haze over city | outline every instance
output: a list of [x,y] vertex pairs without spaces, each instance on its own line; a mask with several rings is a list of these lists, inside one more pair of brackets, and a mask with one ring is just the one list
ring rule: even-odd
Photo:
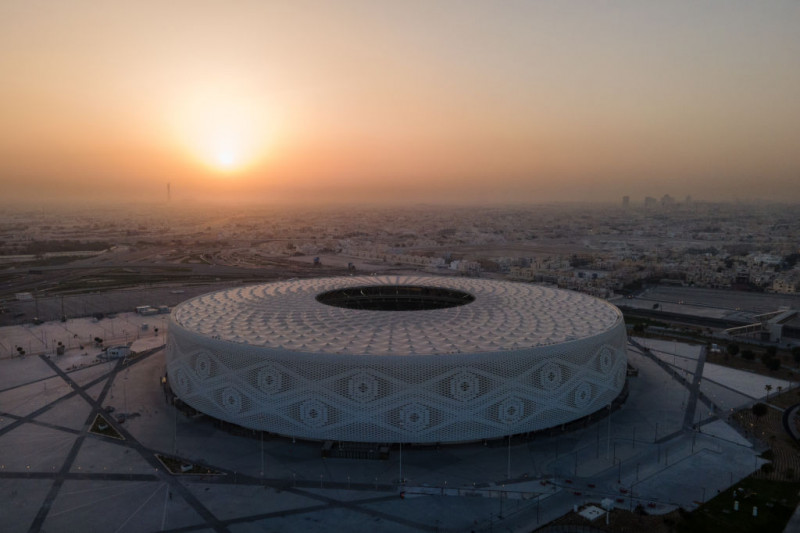
[[800,1],[416,0],[182,0],[131,2],[1,0],[0,5],[0,498],[1,533],[60,531],[370,532],[561,531],[724,533],[800,533]]
[[131,201],[163,202],[170,182],[173,200],[290,203],[517,203],[633,200],[666,194],[711,201],[759,200],[789,202],[800,201],[800,130],[800,37],[800,6],[795,2],[435,2],[240,2],[50,3],[7,1],[0,4],[0,117],[0,189],[5,202]]

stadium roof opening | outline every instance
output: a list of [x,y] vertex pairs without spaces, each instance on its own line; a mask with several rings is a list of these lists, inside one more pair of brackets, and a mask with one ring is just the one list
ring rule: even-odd
[[331,290],[318,295],[315,299],[323,304],[350,309],[355,309],[379,311],[411,311],[441,309],[464,305],[474,301],[475,297],[467,292],[441,287],[416,286],[408,285],[371,285],[373,286],[353,287]]

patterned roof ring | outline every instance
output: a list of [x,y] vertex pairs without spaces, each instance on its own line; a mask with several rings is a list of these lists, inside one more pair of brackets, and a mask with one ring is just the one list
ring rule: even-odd
[[606,408],[620,393],[626,380],[626,329],[620,310],[605,301],[579,293],[528,284],[478,279],[412,276],[367,276],[298,280],[232,288],[189,299],[172,310],[165,361],[171,387],[185,403],[210,416],[249,428],[305,439],[384,443],[398,442],[437,443],[475,441],[552,428]]

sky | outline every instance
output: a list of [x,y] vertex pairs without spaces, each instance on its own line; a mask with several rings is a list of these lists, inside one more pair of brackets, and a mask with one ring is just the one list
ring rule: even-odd
[[0,197],[7,201],[165,201],[168,182],[174,202],[355,203],[525,203],[583,201],[618,202],[624,194],[634,200],[667,194],[711,201],[760,200],[800,203],[800,5],[797,1],[473,1],[155,1],[127,2],[4,0],[0,4]]

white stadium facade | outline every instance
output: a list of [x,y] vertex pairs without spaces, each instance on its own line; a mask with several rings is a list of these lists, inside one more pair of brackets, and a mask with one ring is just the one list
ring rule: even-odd
[[626,377],[626,330],[620,311],[609,303],[583,294],[528,284],[477,279],[403,276],[322,278],[271,283],[228,289],[193,298],[176,307],[172,313],[166,354],[168,382],[176,395],[186,404],[207,415],[247,428],[303,439],[374,443],[446,443],[485,440],[561,426],[605,408],[622,392]]

